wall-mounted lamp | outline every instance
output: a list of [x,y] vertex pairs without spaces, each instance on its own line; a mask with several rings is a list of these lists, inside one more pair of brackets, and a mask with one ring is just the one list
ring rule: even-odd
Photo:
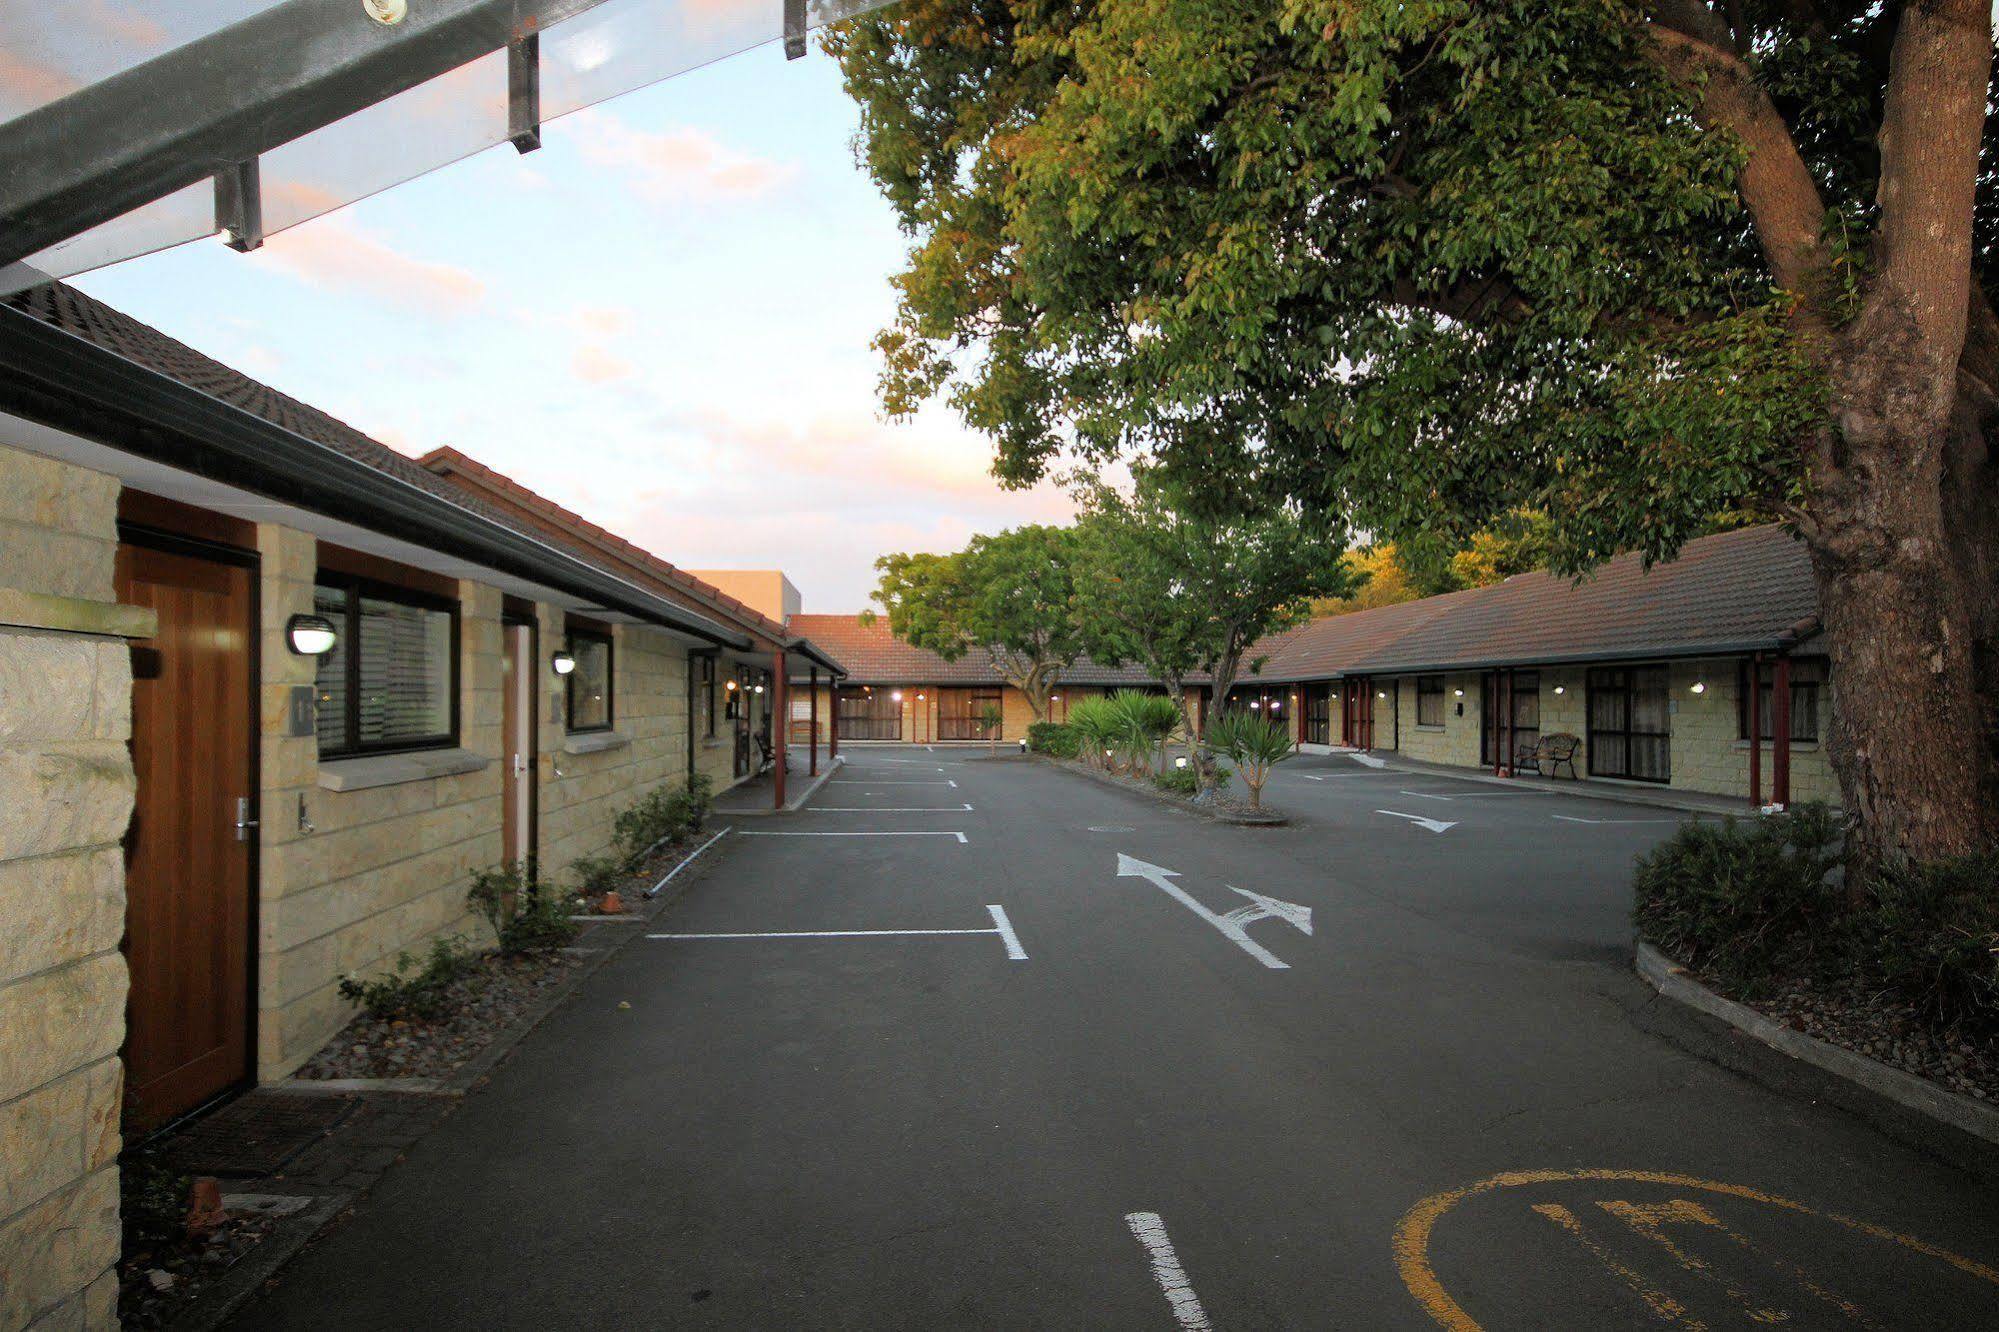
[[1388,696],[1384,691],[1378,691],[1377,698],[1381,700],[1386,700]]
[[739,681],[732,679],[725,682],[725,687],[727,691],[736,691],[739,687]]
[[575,658],[571,652],[565,649],[558,649],[551,655],[550,664],[553,671],[557,676],[567,676],[574,671],[576,664]]
[[1060,702],[1062,696],[1059,694],[1050,694],[1050,702]]
[[919,692],[917,696],[917,701],[923,701],[926,699],[927,695],[921,692]]
[[893,701],[900,703],[903,699],[903,692],[899,690],[894,690],[891,696]]
[[754,693],[760,695],[765,693],[765,686],[760,683],[754,686]]
[[1453,691],[1456,697],[1461,698],[1465,696],[1465,690],[1462,688],[1457,688]]
[[286,625],[287,643],[291,652],[300,656],[317,657],[331,651],[336,642],[336,630],[331,621],[317,614],[295,614],[289,618]]
[[1704,694],[1706,690],[1706,684],[1702,681],[1696,681],[1690,688],[1690,692],[1697,695]]
[[1262,705],[1260,700],[1250,700],[1248,704],[1249,708],[1253,710],[1260,709]]
[[1566,690],[1565,686],[1561,685],[1556,685],[1553,690],[1553,693],[1557,695],[1561,695],[1565,694]]

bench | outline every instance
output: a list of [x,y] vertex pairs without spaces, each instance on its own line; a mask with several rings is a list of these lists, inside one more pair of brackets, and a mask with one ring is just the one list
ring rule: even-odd
[[[1571,779],[1578,779],[1574,758],[1582,743],[1579,737],[1571,733],[1557,732],[1542,736],[1531,744],[1522,742],[1516,754],[1515,770],[1531,764],[1538,776],[1557,777],[1561,766],[1567,765]],[[1549,771],[1543,771],[1543,764],[1548,765]]]

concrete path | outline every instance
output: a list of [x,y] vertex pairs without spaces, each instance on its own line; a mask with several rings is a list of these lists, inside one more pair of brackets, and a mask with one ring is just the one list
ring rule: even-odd
[[800,812],[757,821],[718,844],[719,864],[643,938],[612,960],[334,1233],[297,1260],[242,1327],[1266,1328],[1815,1327],[1999,1326],[1999,1207],[1985,1188],[1842,1115],[1765,1091],[1646,1034],[1632,1019],[1652,995],[1629,970],[1629,866],[1678,816],[1662,811],[1368,768],[1336,755],[1282,767],[1267,795],[1299,816],[1280,831],[1216,826],[1042,765],[953,751],[864,750]]

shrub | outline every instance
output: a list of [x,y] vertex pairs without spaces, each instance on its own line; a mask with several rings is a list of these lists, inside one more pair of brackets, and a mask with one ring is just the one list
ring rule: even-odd
[[1272,768],[1293,754],[1292,742],[1283,724],[1244,712],[1227,712],[1209,724],[1207,738],[1209,745],[1229,758],[1249,789],[1251,808],[1260,808],[1261,792]]
[[1725,984],[1753,996],[1779,970],[1828,975],[1837,964],[1845,931],[1843,890],[1831,880],[1838,863],[1838,825],[1825,804],[1806,804],[1786,814],[1743,822],[1731,817],[1718,824],[1690,822],[1636,864],[1636,923],[1646,937],[1678,958],[1712,973]]
[[510,955],[543,951],[566,945],[574,939],[579,927],[568,918],[576,906],[573,894],[537,877],[532,869],[519,863],[476,872],[467,897],[468,906],[486,920],[501,952]]
[[1857,970],[1869,984],[1892,991],[1945,1027],[1959,1026],[1984,1032],[1999,1032],[1999,853],[1885,871],[1873,879],[1870,905],[1857,917],[1853,938],[1860,951]]
[[597,897],[621,885],[626,873],[625,865],[613,856],[585,856],[570,863],[569,872],[576,880],[578,892],[587,897]]
[[392,971],[366,981],[344,975],[338,987],[342,997],[360,1004],[371,1017],[382,1019],[409,1017],[430,1019],[442,1016],[448,1009],[449,987],[476,964],[478,956],[458,935],[435,938],[420,968],[417,959],[407,951],[399,953]]
[[1041,721],[1030,724],[1027,733],[1028,748],[1033,752],[1063,759],[1073,759],[1077,757],[1081,742],[1080,735],[1069,725]]
[[615,844],[628,865],[662,843],[684,841],[702,829],[711,809],[712,781],[707,775],[696,773],[678,785],[664,784],[655,788],[616,816],[613,823]]
[[1114,725],[1111,746],[1122,752],[1126,769],[1134,772],[1142,766],[1149,770],[1156,768],[1159,751],[1181,721],[1179,708],[1168,697],[1131,690],[1118,690],[1108,697],[1108,704]]
[[1120,741],[1120,724],[1110,700],[1102,696],[1077,701],[1069,709],[1069,728],[1077,735],[1079,752],[1084,761],[1094,766],[1108,767],[1110,755]]

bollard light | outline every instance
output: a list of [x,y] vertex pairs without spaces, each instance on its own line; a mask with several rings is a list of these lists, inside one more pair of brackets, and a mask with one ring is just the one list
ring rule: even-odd
[[1188,761],[1184,755],[1176,757],[1175,762],[1176,769],[1186,769]]

